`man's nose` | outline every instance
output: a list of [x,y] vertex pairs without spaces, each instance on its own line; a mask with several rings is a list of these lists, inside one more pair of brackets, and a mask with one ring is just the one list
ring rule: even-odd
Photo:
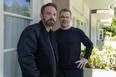
[[64,16],[64,20],[67,20],[66,16],[65,18]]
[[56,17],[54,15],[50,15],[52,16],[50,17],[54,19]]

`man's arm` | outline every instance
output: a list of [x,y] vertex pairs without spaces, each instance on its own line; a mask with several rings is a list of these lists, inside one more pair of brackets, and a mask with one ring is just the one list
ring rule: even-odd
[[82,38],[81,41],[84,45],[86,48],[84,58],[88,59],[90,56],[93,48],[93,44],[91,40],[87,37],[85,33],[83,32]]
[[81,41],[84,45],[85,47],[86,45],[86,49],[85,53],[84,58],[79,59],[81,60],[75,62],[76,64],[79,63],[77,67],[77,68],[81,68],[80,69],[85,67],[85,66],[88,61],[89,56],[90,57],[93,47],[93,43],[91,41],[86,35],[82,30],[82,32],[81,36],[82,34]]
[[17,48],[18,55],[18,59],[22,72],[23,77],[39,77],[39,71],[36,64],[35,60],[35,56],[37,48],[37,39],[36,32],[31,28],[29,27],[25,29],[21,35],[21,36],[18,43]]

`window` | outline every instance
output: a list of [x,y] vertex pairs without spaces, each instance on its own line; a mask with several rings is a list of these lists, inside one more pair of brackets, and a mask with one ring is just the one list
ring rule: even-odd
[[17,55],[16,51],[17,43],[19,39],[20,35],[24,29],[24,28],[28,26],[33,19],[32,18],[32,14],[31,10],[32,12],[31,5],[32,5],[31,2],[33,0],[4,0],[4,77],[22,77],[21,74],[19,66],[17,60]]
[[80,24],[80,20],[75,18],[74,16],[73,18],[73,25],[74,27],[79,28]]
[[24,28],[30,24],[30,20],[26,19],[20,18],[9,16],[4,16],[4,17],[5,24],[4,22],[5,26],[4,35],[5,33],[4,38],[4,47],[5,49],[16,48],[19,37]]
[[30,17],[31,15],[31,0],[4,0],[4,11],[17,14],[26,16]]
[[31,14],[31,0],[5,0],[4,3],[4,26],[5,24],[4,33],[4,49],[8,49],[15,48],[16,50],[16,44],[17,46],[18,39],[23,29],[30,24],[31,19],[32,21]]

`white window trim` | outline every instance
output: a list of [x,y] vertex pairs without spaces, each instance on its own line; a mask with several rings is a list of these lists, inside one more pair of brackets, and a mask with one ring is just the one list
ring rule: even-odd
[[31,20],[33,20],[33,18],[31,17],[29,17],[21,15],[8,12],[4,12],[4,15],[11,16],[15,17],[20,18]]
[[3,53],[4,49],[4,36],[3,38],[4,34],[4,23],[3,19],[4,21],[3,12],[3,0],[0,0],[0,77],[4,77],[4,51]]
[[11,52],[16,51],[16,48],[12,48],[8,49],[4,49],[4,52]]

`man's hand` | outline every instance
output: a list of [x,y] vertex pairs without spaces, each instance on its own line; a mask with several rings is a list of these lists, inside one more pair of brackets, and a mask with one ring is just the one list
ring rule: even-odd
[[77,68],[81,68],[80,69],[84,68],[86,64],[88,61],[87,59],[83,58],[81,58],[81,60],[75,62],[75,64],[78,64]]

